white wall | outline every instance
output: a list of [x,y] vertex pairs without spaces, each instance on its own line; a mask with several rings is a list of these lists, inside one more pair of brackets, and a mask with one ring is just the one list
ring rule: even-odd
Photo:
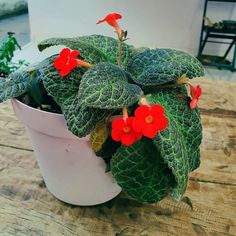
[[[122,28],[129,31],[129,42],[139,46],[162,47],[171,47],[183,49],[193,53],[197,52],[204,4],[205,0],[112,0],[28,0],[29,5],[30,17],[32,40],[38,41],[45,38],[53,36],[74,36],[88,34],[102,34],[114,36],[113,30],[105,24],[95,25],[96,21],[104,17],[107,13],[114,12],[118,12],[122,14],[123,18],[120,22]],[[215,3],[211,2],[209,6],[209,17],[214,21],[222,20],[222,18],[229,19],[236,19],[236,4],[232,3]]]

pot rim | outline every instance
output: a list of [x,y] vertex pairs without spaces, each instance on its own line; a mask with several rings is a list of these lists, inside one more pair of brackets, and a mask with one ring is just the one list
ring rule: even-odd
[[60,117],[64,117],[64,115],[62,114],[55,113],[42,110],[32,107],[20,101],[16,98],[12,98],[11,100],[13,100],[17,103],[23,105],[21,106],[27,107],[27,109],[33,110],[39,112],[45,113],[53,115]]

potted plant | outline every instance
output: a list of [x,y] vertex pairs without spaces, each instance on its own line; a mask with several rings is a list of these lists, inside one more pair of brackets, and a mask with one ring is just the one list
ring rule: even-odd
[[188,53],[174,49],[165,48],[153,49],[144,48],[138,49],[126,43],[127,37],[127,31],[122,31],[117,21],[122,18],[120,14],[112,13],[96,23],[108,22],[115,30],[119,39],[98,35],[94,35],[71,38],[48,38],[37,45],[40,51],[55,45],[62,45],[66,46],[59,54],[52,56],[37,64],[11,74],[9,78],[0,80],[0,102],[11,98],[15,112],[28,129],[36,156],[48,189],[57,197],[66,202],[79,205],[92,205],[104,202],[116,196],[122,189],[133,198],[142,202],[153,203],[159,201],[168,195],[181,199],[187,187],[189,173],[197,168],[200,163],[200,154],[199,147],[202,137],[202,131],[199,112],[196,106],[201,93],[201,88],[190,83],[190,79],[204,75],[204,70],[200,62]]

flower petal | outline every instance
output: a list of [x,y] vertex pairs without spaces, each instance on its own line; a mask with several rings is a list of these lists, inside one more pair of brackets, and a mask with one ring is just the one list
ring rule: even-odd
[[126,125],[131,127],[132,129],[132,125],[134,118],[135,117],[128,117],[125,122]]
[[60,57],[68,57],[70,54],[71,50],[69,48],[66,48],[62,49],[60,53]]
[[98,24],[99,24],[106,21],[106,18],[102,19],[95,23]]
[[151,107],[151,114],[155,116],[159,116],[164,114],[164,109],[161,105],[157,104],[153,105]]
[[141,117],[139,118],[143,117],[143,118],[150,114],[150,107],[149,107],[146,105],[142,105],[138,107],[135,111],[135,117]]
[[54,61],[54,67],[58,70],[62,69],[64,66],[67,60],[67,58],[65,57],[57,57]]
[[112,129],[111,136],[114,141],[120,141],[121,139],[122,134],[121,130],[116,129]]
[[140,140],[142,138],[143,134],[141,132],[137,132],[133,130],[132,129],[131,133],[134,137],[135,136],[136,141],[137,140]]
[[77,68],[78,63],[76,59],[73,58],[69,60],[68,65],[70,68],[70,70],[73,70],[76,66]]
[[168,119],[164,116],[162,116],[158,118],[155,118],[154,123],[153,123],[156,127],[158,130],[163,130],[167,127],[168,123]]
[[195,109],[197,105],[198,99],[192,99],[192,101],[190,103],[190,107],[191,109]]
[[60,71],[59,75],[63,77],[69,74],[70,72],[71,71],[67,68],[64,68]]
[[197,84],[196,93],[197,98],[199,98],[202,94],[202,88],[198,85]]
[[112,125],[112,129],[123,129],[123,128],[125,125],[125,120],[124,122],[123,118],[115,118],[117,119],[113,120]]
[[78,57],[79,53],[79,51],[77,50],[72,50],[70,56],[71,58],[75,58]]
[[143,128],[143,135],[149,138],[154,138],[157,134],[158,130],[156,126],[152,124],[147,124],[149,125],[145,125]]
[[112,13],[108,15],[112,16],[111,17],[117,20],[122,18],[122,15],[118,13]]
[[121,143],[126,146],[129,146],[133,144],[136,140],[134,136],[130,134],[124,134],[126,135],[122,135],[121,139]]
[[142,132],[142,129],[146,124],[143,118],[141,118],[135,117],[133,120],[132,124],[132,128],[137,132],[139,133]]

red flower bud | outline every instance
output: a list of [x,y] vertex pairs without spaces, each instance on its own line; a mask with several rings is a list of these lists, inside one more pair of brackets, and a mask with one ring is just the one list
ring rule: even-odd
[[122,17],[123,16],[117,13],[112,13],[108,14],[104,19],[98,21],[96,24],[99,24],[106,21],[108,24],[115,28],[116,31],[118,35],[119,39],[122,39],[122,31],[118,23],[117,24],[117,20],[121,19]]
[[197,106],[197,103],[202,93],[202,90],[200,86],[199,85],[195,86],[188,82],[187,84],[189,85],[190,89],[190,94],[192,99],[190,103],[190,108],[193,109]]

